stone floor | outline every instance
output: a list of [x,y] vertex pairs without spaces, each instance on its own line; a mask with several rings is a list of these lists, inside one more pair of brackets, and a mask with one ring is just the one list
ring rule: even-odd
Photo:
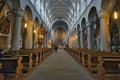
[[29,75],[25,80],[94,80],[89,73],[85,70],[84,69],[81,65],[80,67],[80,64],[79,64],[67,53],[63,50],[61,49],[59,49],[57,53],[54,53],[49,56],[41,65],[40,63],[40,66]]

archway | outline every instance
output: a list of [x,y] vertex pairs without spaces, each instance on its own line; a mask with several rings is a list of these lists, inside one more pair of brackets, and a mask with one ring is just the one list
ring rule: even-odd
[[[115,4],[114,4],[110,14],[109,24],[110,22],[109,27],[110,40],[110,44],[111,50],[118,52],[119,52],[120,46],[120,19],[119,21],[120,17],[120,12],[119,14],[120,10],[120,0],[116,0]],[[115,11],[117,13],[117,17],[116,19],[114,15]]]
[[[52,26],[51,38],[52,38],[52,42],[53,42],[53,44],[55,44],[59,46],[63,47],[63,46],[66,46],[67,45],[68,46],[68,39],[69,37],[68,37],[68,25],[66,24],[66,22],[63,21],[57,21],[53,24],[53,26]],[[54,37],[53,37],[54,36]],[[56,43],[57,43],[57,44]]]
[[119,29],[117,25],[116,24],[112,24],[114,25],[111,25],[110,30],[110,37],[111,43],[111,47],[118,46],[120,46],[119,39]]
[[87,34],[88,32],[86,26],[86,20],[87,19],[83,18],[81,24],[81,28],[82,28],[81,32],[81,36],[82,40],[81,38],[82,48],[87,48],[88,44],[87,38]]
[[39,47],[38,40],[38,36],[39,36],[38,32],[40,27],[39,22],[39,20],[36,16],[34,23],[34,27],[33,31],[34,29],[33,36],[33,46],[34,48],[38,48]]
[[21,29],[21,48],[29,48],[33,46],[33,43],[30,41],[32,41],[33,31],[33,26],[32,22],[33,24],[32,19],[32,12],[30,8],[28,7],[30,6],[26,6],[24,12],[22,19],[22,23],[20,24],[22,24]]
[[88,28],[89,29],[89,33],[90,35],[88,37],[90,41],[88,44],[91,44],[90,48],[91,46],[91,49],[99,50],[100,46],[99,48],[100,44],[100,39],[99,41],[100,35],[100,22],[98,17],[97,10],[95,7],[92,7],[90,11],[88,16],[88,20],[90,24]]
[[21,49],[25,49],[26,48],[26,44],[27,40],[26,42],[27,36],[27,24],[25,20],[25,17],[23,16],[22,20],[21,24],[22,22],[21,27]]
[[59,27],[55,29],[54,33],[55,37],[54,35],[55,39],[54,44],[60,47],[65,47],[66,37],[66,32],[63,28]]
[[77,34],[78,44],[78,48],[80,48],[81,47],[80,42],[80,25],[78,23],[77,28]]

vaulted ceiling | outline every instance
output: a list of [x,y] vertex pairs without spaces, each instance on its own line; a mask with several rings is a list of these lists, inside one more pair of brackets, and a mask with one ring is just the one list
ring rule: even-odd
[[68,22],[69,24],[74,13],[75,6],[76,2],[76,0],[44,0],[46,11],[46,12],[48,16],[50,21],[52,22],[56,20],[64,20]]

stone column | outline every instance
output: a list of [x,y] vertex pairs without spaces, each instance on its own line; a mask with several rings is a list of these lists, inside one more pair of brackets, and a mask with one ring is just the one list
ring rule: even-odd
[[11,50],[19,50],[20,48],[20,44],[21,30],[21,18],[23,14],[23,10],[18,8],[19,9],[14,9],[13,12],[13,22],[12,33],[11,46]]
[[100,39],[99,41],[100,37],[99,35],[97,38],[97,50],[101,49],[100,48]]
[[54,41],[54,38],[55,34],[54,36],[54,32],[55,31],[51,30],[51,40]]
[[70,44],[69,43],[69,33],[70,32],[66,31],[66,45]]
[[96,27],[97,29],[96,23],[93,23],[92,26],[92,48],[93,50],[97,50],[97,38],[93,35],[97,34],[95,32]]
[[88,28],[88,49],[92,49],[92,29],[91,25],[92,25],[89,21]]
[[33,42],[33,24],[32,20],[27,20],[27,49],[28,49],[32,48]]
[[83,37],[85,37],[84,33],[84,29],[82,29],[81,32],[80,36],[81,34],[81,48],[85,48],[85,38]]
[[80,33],[79,32],[77,33],[78,39],[78,48],[80,48]]
[[49,47],[47,46],[48,44],[48,32],[46,35],[46,47]]
[[44,37],[44,48],[48,47],[47,46],[47,34],[45,34]]
[[104,10],[105,11],[101,11],[99,12],[100,22],[100,50],[103,51],[110,51],[110,39],[109,32],[109,28],[108,23],[109,25],[108,21],[109,23],[109,12]]

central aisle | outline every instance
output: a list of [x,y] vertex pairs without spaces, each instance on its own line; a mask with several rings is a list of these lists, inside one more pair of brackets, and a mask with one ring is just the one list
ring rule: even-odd
[[63,50],[61,49],[59,49],[57,53],[54,53],[52,54],[41,64],[40,65],[35,71],[33,71],[31,75],[27,77],[27,79],[25,80],[95,80],[82,68],[83,67],[79,65],[81,64],[79,64],[67,53]]

